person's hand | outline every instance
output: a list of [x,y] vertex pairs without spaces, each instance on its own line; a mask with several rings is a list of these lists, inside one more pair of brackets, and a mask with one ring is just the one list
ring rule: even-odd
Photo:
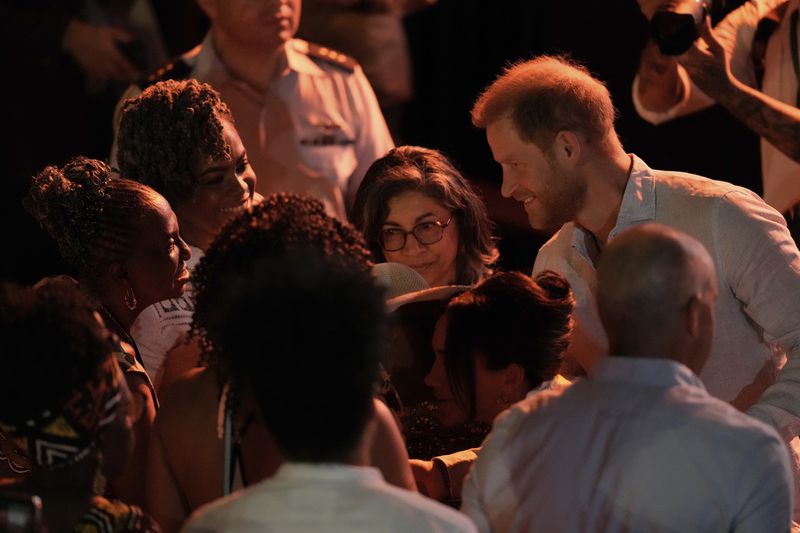
[[711,27],[710,19],[706,17],[704,23],[700,28],[700,36],[685,54],[678,57],[678,61],[687,71],[695,84],[708,95],[712,97],[722,88],[735,83],[730,68],[730,58],[721,44],[717,39]]
[[442,476],[441,470],[431,461],[415,459],[410,459],[409,462],[413,475],[420,493],[434,500],[441,501],[451,496],[448,493],[446,483]]
[[112,81],[130,83],[136,80],[140,75],[136,68],[131,64],[120,49],[119,43],[126,43],[132,40],[132,35],[122,29],[106,26],[99,26],[88,24],[73,18],[68,24],[63,41],[64,50],[70,54],[87,75],[89,88],[100,89]]

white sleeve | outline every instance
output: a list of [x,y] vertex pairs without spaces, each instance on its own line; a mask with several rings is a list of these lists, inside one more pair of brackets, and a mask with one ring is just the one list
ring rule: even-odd
[[475,524],[479,532],[509,531],[519,507],[519,499],[514,492],[505,451],[509,440],[517,431],[517,427],[524,419],[526,415],[519,407],[515,406],[499,415],[494,422],[492,430],[484,442],[463,485],[461,511],[468,515]]
[[354,141],[357,160],[357,165],[349,179],[345,193],[345,202],[349,212],[359,186],[369,166],[377,159],[381,157],[395,146],[373,90],[360,66],[356,66],[348,85],[351,90],[352,103],[358,122]]
[[739,480],[733,488],[739,511],[730,531],[737,533],[757,533],[769,531],[789,531],[792,515],[793,502],[792,472],[786,446],[777,435],[766,436],[759,439],[748,457],[753,459],[742,465]]
[[782,216],[753,193],[741,189],[724,196],[716,207],[713,230],[720,282],[726,284],[741,303],[744,312],[760,327],[767,342],[778,344],[786,353],[787,361],[774,384],[769,387],[748,413],[777,429],[787,442],[800,433],[800,297],[800,255]]

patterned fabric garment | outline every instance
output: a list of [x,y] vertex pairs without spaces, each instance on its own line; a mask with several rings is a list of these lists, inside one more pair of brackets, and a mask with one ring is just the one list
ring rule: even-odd
[[8,436],[20,453],[28,457],[32,463],[47,469],[54,469],[76,463],[85,457],[96,444],[98,436],[106,426],[114,420],[116,408],[121,399],[120,387],[122,375],[116,360],[110,356],[98,370],[97,374],[81,388],[71,391],[61,404],[59,410],[46,410],[38,416],[16,425],[8,421],[0,421],[0,432]]
[[410,458],[429,460],[433,457],[452,453],[467,449],[479,447],[491,429],[491,425],[480,422],[468,422],[452,428],[445,428],[436,416],[436,406],[426,401],[417,405],[403,408],[399,414]]
[[160,533],[159,526],[137,506],[127,504],[114,500],[109,500],[99,496],[94,496],[90,507],[72,531],[76,533]]

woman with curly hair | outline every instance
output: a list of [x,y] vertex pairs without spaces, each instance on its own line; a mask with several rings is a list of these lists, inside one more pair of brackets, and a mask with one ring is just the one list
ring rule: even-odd
[[396,262],[412,267],[433,287],[453,284],[472,285],[488,273],[499,256],[492,233],[492,226],[483,203],[464,178],[447,158],[438,151],[412,146],[402,146],[392,150],[372,164],[358,190],[352,213],[354,224],[362,231],[373,254],[380,261]]
[[[44,530],[55,532],[157,532],[158,528],[138,506],[103,497],[102,480],[112,481],[124,471],[132,448],[133,411],[130,394],[114,356],[115,340],[96,315],[94,303],[73,283],[52,283],[37,289],[0,285],[0,353],[12,355],[3,359],[3,370],[0,374],[0,435],[6,438],[0,444],[11,446],[15,453],[0,456],[9,464],[29,470],[27,475],[15,483],[3,486],[20,494],[35,495],[41,499]],[[0,527],[5,531],[29,531],[25,528],[0,518]]]
[[[530,392],[568,383],[558,375],[564,354],[568,346],[573,323],[574,297],[566,280],[557,274],[546,270],[534,279],[516,272],[494,274],[451,300],[435,326],[432,342],[436,360],[424,382],[432,389],[438,418],[446,428],[470,422],[483,423],[487,433],[495,418],[503,411],[526,396]],[[436,457],[431,461],[415,461],[413,466],[418,482],[431,497],[438,499],[460,498],[461,483],[476,455],[473,449],[449,455]]]
[[[208,85],[192,80],[168,80],[152,85],[136,98],[126,101],[122,109],[117,140],[117,160],[121,174],[127,178],[147,184],[164,196],[174,208],[185,239],[192,249],[194,261],[188,267],[192,270],[223,225],[252,204],[256,178],[228,107],[221,101],[218,93]],[[192,303],[188,294],[182,298],[158,303],[141,314],[134,327],[147,368],[154,375],[157,386],[168,383],[171,378],[196,365],[197,352],[192,345],[184,345],[192,314]]]
[[94,299],[108,326],[122,341],[116,354],[136,404],[140,404],[142,414],[135,426],[137,442],[130,468],[114,487],[118,496],[135,503],[143,499],[143,468],[146,458],[148,436],[157,404],[156,396],[130,329],[136,317],[143,309],[160,300],[179,297],[190,279],[186,264],[192,254],[181,238],[176,217],[165,198],[150,188],[137,182],[114,177],[110,168],[102,162],[85,158],[76,158],[60,169],[51,165],[34,177],[30,191],[24,202],[25,207],[56,242],[63,257],[75,270],[80,288]]
[[[177,531],[193,510],[240,487],[250,485],[272,475],[283,460],[266,427],[257,414],[253,393],[248,387],[248,373],[251,366],[242,350],[226,350],[226,332],[232,319],[254,324],[252,334],[262,339],[263,352],[249,354],[257,357],[270,355],[270,324],[251,316],[231,317],[219,312],[218,305],[232,289],[231,284],[263,261],[295,251],[310,248],[323,253],[329,261],[366,271],[371,267],[370,253],[357,230],[327,215],[322,204],[315,199],[289,194],[274,194],[239,216],[219,233],[194,273],[196,305],[192,329],[202,349],[205,368],[194,369],[175,382],[167,393],[154,428],[147,482],[148,509],[167,531]],[[372,464],[379,467],[388,482],[406,488],[414,487],[400,433],[388,408],[375,399],[376,432],[371,443]],[[301,401],[303,391],[297,391],[298,396],[285,401]]]

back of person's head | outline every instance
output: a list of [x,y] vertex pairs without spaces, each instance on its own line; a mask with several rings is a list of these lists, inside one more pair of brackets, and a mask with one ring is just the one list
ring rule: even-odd
[[86,280],[95,279],[103,273],[111,263],[123,261],[139,235],[139,223],[152,212],[160,209],[165,199],[149,187],[137,182],[113,176],[109,166],[100,161],[78,156],[61,168],[48,166],[33,178],[31,188],[23,203],[27,210],[56,242],[64,259],[77,270],[79,275]]
[[[232,317],[218,313],[218,303],[229,290],[229,280],[234,276],[246,275],[261,260],[282,255],[292,250],[313,249],[328,257],[330,262],[368,271],[371,266],[371,256],[360,233],[348,224],[340,222],[327,214],[321,202],[310,197],[278,192],[269,196],[261,203],[244,212],[222,229],[193,273],[193,281],[196,299],[192,330],[199,338],[205,362],[218,366],[221,380],[237,382],[247,375],[235,352],[226,349],[225,340],[220,334]],[[255,327],[251,334],[265,346],[269,346],[269,336],[263,336],[263,329]]]
[[370,274],[354,261],[342,261],[318,248],[305,246],[262,257],[243,274],[229,276],[215,312],[220,315],[219,329],[214,332],[227,353],[247,375],[264,421],[281,450],[290,460],[308,462],[347,462],[358,445],[372,410],[372,398],[378,374],[378,361],[385,335],[386,315],[383,291]]
[[[685,313],[696,303],[700,302],[713,311],[713,303],[716,296],[716,276],[713,262],[703,245],[691,236],[656,223],[645,223],[624,231],[611,241],[600,260],[597,277],[597,301],[600,317],[608,335],[611,355],[634,356],[682,357],[687,354],[669,352],[681,351],[687,334]],[[713,336],[713,315],[710,323],[704,326],[703,336]],[[702,339],[701,345],[711,341],[709,339]]]
[[500,370],[517,363],[523,370],[529,390],[555,377],[558,372],[564,353],[568,347],[573,324],[572,315],[575,303],[571,289],[565,278],[547,270],[534,279],[517,272],[497,273],[451,300],[446,309],[447,323],[445,346],[445,366],[453,394],[470,410],[472,419],[475,409],[475,356],[482,356],[487,370]]
[[126,177],[149,185],[166,197],[169,202],[175,206],[192,196],[199,184],[195,169],[203,158],[226,159],[231,158],[231,149],[223,135],[223,120],[233,124],[231,112],[215,90],[209,85],[190,79],[162,81],[147,88],[141,95],[125,102],[122,112],[118,135],[118,162],[121,174]]
[[0,285],[0,351],[3,355],[3,367],[0,373],[0,429],[10,437],[35,467],[54,469],[72,464],[80,460],[96,447],[120,400],[121,375],[116,361],[112,356],[112,337],[95,314],[91,303],[74,282],[65,279],[47,284],[35,290],[6,284]]
[[586,68],[564,57],[540,56],[530,60],[518,62],[509,67],[479,96],[471,111],[472,121],[476,127],[484,128],[502,119],[509,118],[521,140],[533,143],[546,153],[559,131],[573,131],[581,134],[589,145],[600,146],[610,137],[616,138],[614,131],[615,110],[608,90],[602,82],[593,77]]
[[456,284],[471,284],[477,282],[491,267],[499,256],[492,233],[493,228],[482,200],[448,158],[438,151],[414,146],[402,146],[393,149],[370,166],[358,190],[352,213],[354,224],[363,232],[370,249],[378,261],[386,261],[381,245],[382,226],[389,215],[389,201],[400,194],[411,191],[418,191],[436,201],[453,214],[458,230],[459,251],[456,262]]

